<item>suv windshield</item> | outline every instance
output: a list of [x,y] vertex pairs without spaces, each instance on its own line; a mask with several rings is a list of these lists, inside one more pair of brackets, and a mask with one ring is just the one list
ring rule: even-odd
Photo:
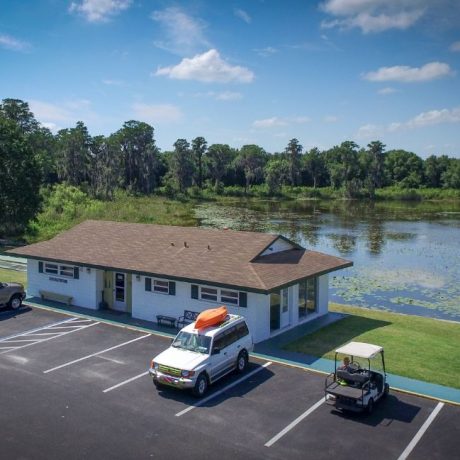
[[181,331],[176,337],[172,343],[172,347],[179,348],[191,351],[205,354],[209,354],[210,347],[211,341],[211,337],[203,335],[186,332]]

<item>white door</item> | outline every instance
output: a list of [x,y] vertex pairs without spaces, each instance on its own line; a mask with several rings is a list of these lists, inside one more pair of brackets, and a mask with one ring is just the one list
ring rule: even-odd
[[114,298],[113,307],[115,310],[124,311],[126,310],[126,273],[114,272],[114,284],[113,282],[114,290]]
[[288,288],[281,290],[281,298],[280,319],[280,328],[283,328],[289,325],[290,323],[289,301]]

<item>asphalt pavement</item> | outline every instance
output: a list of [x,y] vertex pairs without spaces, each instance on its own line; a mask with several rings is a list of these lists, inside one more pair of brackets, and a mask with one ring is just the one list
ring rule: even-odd
[[2,429],[1,458],[16,459],[102,459],[180,458],[261,459],[333,458],[338,459],[420,459],[453,458],[460,449],[460,407],[393,391],[386,400],[377,405],[373,414],[350,415],[338,412],[324,402],[324,376],[310,371],[261,359],[253,359],[244,375],[231,375],[214,385],[205,399],[197,400],[188,393],[172,389],[157,391],[146,373],[151,358],[169,345],[170,340],[147,332],[111,325],[91,319],[31,308],[12,314],[0,313],[0,371],[2,386],[0,394],[0,425]]

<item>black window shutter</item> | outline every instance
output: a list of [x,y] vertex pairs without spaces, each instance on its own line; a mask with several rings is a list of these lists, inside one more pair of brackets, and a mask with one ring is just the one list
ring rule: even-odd
[[39,273],[43,273],[43,263],[44,262],[40,261],[38,263],[38,269]]
[[169,283],[169,295],[175,295],[176,293],[176,283],[171,281]]
[[151,278],[146,277],[145,280],[145,291],[151,291],[152,289],[151,282]]
[[191,298],[194,299],[198,299],[198,285],[191,285]]
[[79,267],[74,267],[74,279],[79,279]]
[[239,306],[242,307],[247,308],[247,293],[245,292],[239,292]]

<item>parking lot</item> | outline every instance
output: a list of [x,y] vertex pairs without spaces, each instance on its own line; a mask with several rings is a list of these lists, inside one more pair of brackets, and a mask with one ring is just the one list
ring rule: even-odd
[[432,459],[451,458],[460,449],[460,407],[392,391],[387,399],[377,406],[372,415],[343,415],[324,403],[324,376],[301,369],[253,358],[246,373],[225,378],[212,387],[205,399],[197,400],[187,393],[172,389],[157,391],[146,373],[150,359],[169,345],[169,339],[88,319],[26,307],[18,312],[0,311],[0,424],[2,432],[1,458],[21,459],[78,458],[216,458],[224,459],[251,458],[295,459],[299,458],[370,459]]

